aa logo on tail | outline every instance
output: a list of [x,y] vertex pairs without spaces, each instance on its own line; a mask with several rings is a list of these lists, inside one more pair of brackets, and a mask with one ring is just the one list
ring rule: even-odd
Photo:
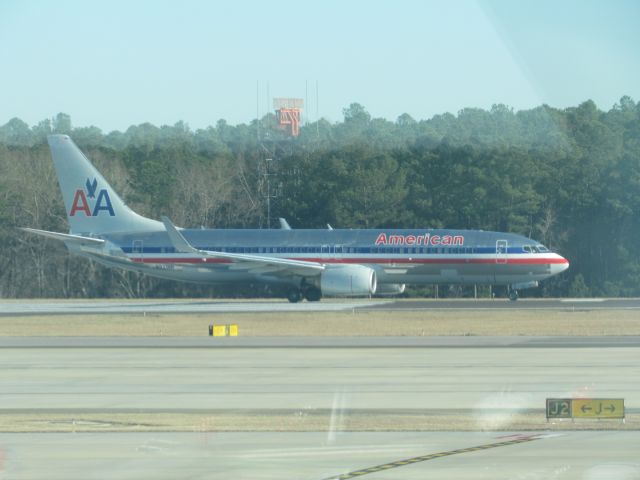
[[[107,189],[100,189],[96,199],[97,181],[95,178],[91,182],[88,177],[85,184],[86,190],[86,195],[83,189],[76,190],[69,215],[69,216],[74,217],[78,213],[82,213],[88,217],[95,217],[102,211],[109,212],[110,217],[115,215]],[[88,199],[95,199],[95,203],[92,200],[93,206],[92,210]]]

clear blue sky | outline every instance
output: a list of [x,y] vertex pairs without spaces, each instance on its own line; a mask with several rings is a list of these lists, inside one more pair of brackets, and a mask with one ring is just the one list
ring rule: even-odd
[[[267,81],[269,95],[307,98],[308,120],[324,117],[333,122],[342,120],[342,109],[354,102],[362,103],[373,116],[394,120],[405,111],[418,120],[467,107],[490,108],[493,103],[503,103],[521,110],[545,103],[558,107],[574,106],[589,98],[606,111],[625,94],[640,101],[640,0],[538,0],[468,1],[387,0],[259,1],[59,0],[1,0],[0,5],[0,126],[15,116],[32,125],[59,112],[70,113],[74,126],[96,125],[106,132],[139,123],[172,124],[182,119],[195,129],[212,125],[222,118],[233,124],[246,123],[267,111]],[[316,105],[316,81],[319,94]]]

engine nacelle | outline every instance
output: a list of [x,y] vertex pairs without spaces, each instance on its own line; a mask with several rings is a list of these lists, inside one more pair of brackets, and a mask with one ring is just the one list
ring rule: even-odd
[[346,296],[367,296],[376,293],[377,281],[375,271],[368,267],[360,265],[329,265],[321,275],[320,280],[320,288],[323,295]]
[[529,282],[519,283],[510,285],[512,286],[510,287],[515,290],[521,290],[525,289],[538,287],[539,284],[538,281],[531,281]]
[[376,295],[389,296],[402,294],[405,290],[405,284],[378,284],[376,291]]

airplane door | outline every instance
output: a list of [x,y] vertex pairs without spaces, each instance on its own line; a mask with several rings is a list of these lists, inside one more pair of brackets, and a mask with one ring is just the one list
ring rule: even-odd
[[132,254],[139,257],[142,256],[143,252],[143,241],[141,240],[135,240],[133,241],[132,250]]
[[507,264],[507,258],[508,244],[507,240],[496,240],[496,264]]

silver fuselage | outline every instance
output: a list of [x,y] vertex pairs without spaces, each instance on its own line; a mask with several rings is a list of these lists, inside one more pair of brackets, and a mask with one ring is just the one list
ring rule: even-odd
[[[561,256],[545,249],[535,241],[519,235],[486,231],[429,229],[413,230],[372,229],[364,230],[185,230],[181,231],[185,238],[195,247],[201,250],[254,255],[316,262],[330,267],[334,265],[359,264],[375,269],[378,284],[521,284],[543,280],[566,269],[569,263]],[[165,231],[134,234],[124,233],[103,235],[104,246],[97,248],[86,246],[68,245],[71,251],[112,267],[124,268],[163,278],[204,283],[261,282],[296,284],[298,279],[247,271],[224,259],[214,259],[186,253],[177,253]]]

